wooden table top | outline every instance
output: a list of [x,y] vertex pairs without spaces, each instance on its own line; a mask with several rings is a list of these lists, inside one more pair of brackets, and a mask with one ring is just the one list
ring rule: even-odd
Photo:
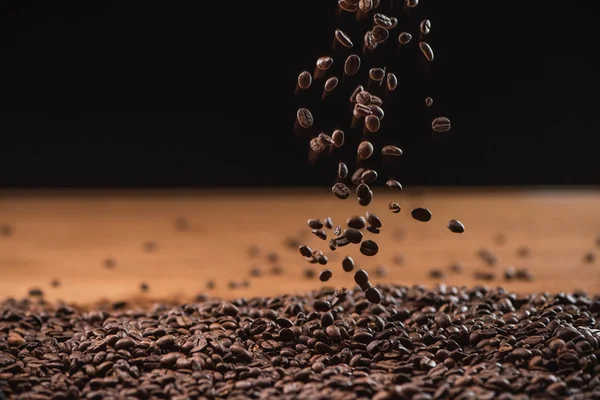
[[[600,294],[600,260],[591,263],[584,260],[586,252],[596,254],[600,248],[596,242],[600,232],[600,192],[587,190],[442,190],[394,192],[381,188],[375,191],[375,199],[369,207],[361,207],[352,199],[340,201],[326,187],[313,190],[266,189],[262,190],[148,191],[64,192],[58,191],[0,192],[0,225],[9,223],[13,232],[0,234],[0,297],[24,297],[33,286],[41,288],[48,299],[86,304],[105,299],[112,301],[138,298],[188,300],[200,293],[226,297],[299,293],[325,285],[316,278],[306,279],[303,272],[308,266],[317,272],[326,267],[308,264],[296,250],[284,244],[291,236],[312,247],[326,250],[333,277],[326,285],[353,287],[352,273],[343,273],[340,262],[344,255],[352,256],[359,266],[370,272],[372,283],[385,282],[432,285],[440,281],[428,277],[432,267],[446,271],[447,277],[440,280],[449,285],[475,285],[502,286],[519,292],[568,291],[579,289]],[[380,236],[365,232],[365,239],[373,239],[380,245],[377,257],[364,257],[353,244],[330,253],[325,242],[312,235],[306,224],[306,219],[331,217],[335,224],[344,224],[347,217],[368,210],[379,215],[384,225]],[[509,266],[528,268],[535,275],[532,282],[505,282],[503,272]],[[434,216],[428,224],[411,219],[410,209],[419,206],[430,208]],[[484,248],[492,251],[500,260],[495,267],[486,266],[476,253]],[[465,234],[453,234],[445,226],[452,217],[461,220],[467,228]],[[493,272],[497,278],[490,282],[476,281],[473,276],[476,271]],[[175,229],[175,220],[181,217],[188,219],[190,229],[182,231]],[[387,205],[393,199],[403,207],[399,215],[388,212]],[[227,284],[249,280],[249,288],[230,289]],[[462,273],[452,273],[448,267],[457,261],[465,267]],[[386,277],[374,276],[377,266],[384,266],[389,273]],[[260,247],[260,255],[252,257],[247,250],[252,244]],[[263,276],[256,278],[249,276],[252,267],[262,269]],[[531,251],[528,257],[519,257],[519,249],[525,245]],[[116,261],[115,268],[107,269],[103,264],[109,257]],[[140,282],[146,282],[151,289],[143,295],[140,290]],[[283,267],[281,276],[271,273],[274,264]],[[143,249],[149,240],[157,246],[152,252]],[[280,257],[276,264],[267,259],[272,251]],[[215,281],[215,289],[206,291],[206,282]],[[400,254],[405,260],[401,266],[393,262]],[[55,278],[62,283],[55,289],[49,284]],[[505,244],[497,240],[497,234],[505,235]]]

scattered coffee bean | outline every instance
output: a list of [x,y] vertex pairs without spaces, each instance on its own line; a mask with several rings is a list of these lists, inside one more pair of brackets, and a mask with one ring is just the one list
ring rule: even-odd
[[368,288],[365,292],[365,296],[369,302],[375,304],[379,304],[381,301],[381,294],[378,289],[371,287],[372,288]]
[[326,240],[327,238],[327,234],[324,230],[320,229],[313,229],[312,232],[315,236],[322,240]]
[[328,262],[328,257],[324,256],[325,255],[321,255],[317,257],[317,260],[318,264],[322,265],[326,265]]
[[435,279],[442,279],[446,278],[446,274],[440,269],[431,269],[429,273],[430,278]]
[[325,144],[318,138],[314,138],[310,140],[309,145],[312,151],[316,153],[322,153],[326,148]]
[[368,141],[364,141],[359,144],[358,149],[358,156],[362,159],[367,159],[371,157],[373,153],[374,149],[372,144]]
[[369,104],[368,106],[372,112],[373,116],[376,116],[380,121],[384,118],[385,114],[383,110],[380,106],[373,104]]
[[371,97],[371,104],[368,106],[374,105],[378,106],[382,106],[383,104],[383,100],[379,97],[375,95],[372,94]]
[[375,25],[388,29],[389,29],[393,28],[392,23],[392,22],[389,17],[385,15],[380,13],[376,13],[373,17],[373,21]]
[[308,219],[307,224],[309,228],[314,229],[322,229],[324,225],[320,219]]
[[297,112],[297,120],[300,126],[304,128],[309,128],[313,126],[314,121],[313,117],[311,113],[308,109],[304,108],[300,108]]
[[304,90],[310,88],[310,87],[312,83],[312,76],[308,71],[304,71],[299,74],[297,81],[298,85],[299,88]]
[[378,253],[379,249],[377,243],[371,240],[366,240],[361,243],[360,250],[361,253],[366,256],[374,256]]
[[342,229],[341,231],[341,226],[339,225],[337,225],[334,230],[333,232],[335,236],[337,236],[341,235]]
[[530,257],[531,253],[531,249],[526,246],[523,246],[517,249],[517,256],[521,258],[526,258]]
[[398,213],[402,210],[401,209],[400,205],[396,202],[392,201],[393,202],[390,202],[388,206],[389,210],[393,213]]
[[304,269],[303,276],[308,279],[310,279],[314,278],[316,274],[313,268],[308,267]]
[[299,247],[299,251],[302,256],[306,258],[308,258],[312,257],[312,249],[308,246],[304,245]]
[[433,99],[431,97],[427,97],[425,100],[425,103],[427,107],[431,107],[433,104]]
[[376,234],[380,234],[380,232],[381,232],[379,228],[376,228],[372,226],[368,226],[370,227],[367,227],[367,231],[369,231],[371,233]]
[[396,75],[392,73],[388,73],[387,76],[386,80],[387,88],[389,91],[393,91],[396,90],[398,83],[398,81]]
[[327,312],[331,310],[331,304],[328,300],[318,299],[313,302],[313,307],[315,311],[322,312]]
[[359,205],[364,207],[369,206],[373,198],[373,192],[369,190],[369,191],[366,196],[362,197],[358,197],[357,201]]
[[391,26],[389,28],[390,30],[395,28],[396,27],[398,23],[398,19],[395,17],[390,17]]
[[370,169],[364,171],[361,176],[361,181],[365,184],[371,184],[375,182],[377,180],[378,176],[377,172],[374,170]]
[[216,283],[214,281],[210,280],[206,282],[206,289],[208,290],[212,290],[216,287]]
[[406,32],[401,32],[398,37],[398,42],[402,45],[406,45],[412,40],[412,36],[410,33]]
[[431,28],[431,24],[430,20],[426,19],[424,19],[420,24],[420,30],[423,35],[426,35],[430,33]]
[[369,78],[375,82],[382,82],[385,77],[385,70],[381,68],[371,68],[369,71]]
[[61,286],[61,282],[57,279],[53,279],[50,283],[51,287],[56,288],[60,287]]
[[373,39],[374,39],[376,43],[380,44],[384,42],[388,39],[389,35],[389,31],[385,28],[381,26],[377,25],[373,27],[372,32]]
[[458,263],[454,263],[450,265],[450,270],[455,273],[460,273],[464,270],[464,266],[462,264]]
[[401,184],[398,181],[394,180],[389,180],[386,182],[386,186],[389,188],[393,189],[402,190],[403,188]]
[[[356,194],[358,198],[363,198],[369,196],[369,195],[371,191],[369,186],[366,183],[362,183],[358,185],[356,189]],[[362,180],[362,175],[361,177],[361,182]]]
[[419,45],[419,49],[420,47],[421,51],[427,60],[427,61],[432,62],[434,59],[434,55],[433,51],[431,47],[428,43],[424,42],[420,42]]
[[351,182],[356,185],[360,185],[361,184],[361,180],[362,174],[363,173],[365,169],[363,168],[360,168],[356,169],[351,178]]
[[416,220],[422,222],[427,222],[431,220],[432,216],[431,212],[427,209],[423,208],[416,208],[411,211],[411,216]]
[[377,132],[380,128],[381,124],[380,120],[377,116],[373,115],[368,115],[365,119],[365,126],[368,131],[372,133]]
[[364,105],[369,105],[371,101],[371,94],[367,91],[361,91],[356,95],[355,100],[358,103]]
[[529,282],[533,281],[533,274],[528,269],[524,268],[520,268],[516,270],[515,277],[516,279]]
[[447,226],[450,231],[454,233],[464,233],[465,229],[463,224],[459,221],[455,219],[451,219],[453,220],[450,220]]
[[387,145],[382,148],[382,153],[383,155],[392,156],[401,156],[403,153],[401,149],[395,146],[391,145]]
[[348,76],[354,76],[359,71],[361,64],[361,60],[359,56],[353,54],[349,56],[348,56],[345,62],[344,67],[344,74]]
[[372,10],[373,6],[373,0],[359,0],[359,8],[361,11],[368,12]]
[[324,269],[326,270],[321,271],[319,275],[319,280],[322,282],[327,282],[332,276],[332,271],[328,269]]
[[361,231],[357,229],[352,228],[348,228],[344,230],[343,235],[350,243],[357,244],[361,242],[363,238],[363,235]]
[[283,274],[284,270],[282,266],[278,264],[274,265],[270,268],[270,273],[273,275],[279,275]]
[[356,103],[356,97],[360,92],[364,91],[364,87],[362,85],[358,85],[353,92],[350,97],[350,102],[352,103]]
[[366,225],[366,220],[363,216],[354,215],[352,216],[347,218],[346,223],[348,227],[356,229],[363,229]]
[[449,119],[445,117],[437,117],[439,118],[435,118],[432,122],[432,129],[436,132],[442,133],[445,132],[449,131],[451,128],[451,123]]
[[368,212],[366,214],[366,220],[368,224],[376,228],[380,228],[382,227],[382,223],[378,216],[372,213]]
[[420,0],[405,0],[405,2],[406,6],[410,8],[414,8],[418,5],[419,1]]
[[338,178],[342,180],[345,179],[348,175],[348,169],[345,163],[344,163],[340,161],[338,164]]
[[363,39],[363,43],[365,48],[372,51],[376,49],[378,45],[377,42],[374,37],[372,31],[367,31],[364,36]]
[[38,288],[31,288],[28,292],[29,296],[34,297],[43,297],[44,293],[43,293],[42,289]]
[[358,10],[358,4],[351,4],[349,3],[345,0],[338,0],[338,4],[340,8],[341,9],[345,11],[354,13],[355,12]]
[[317,138],[325,147],[329,147],[333,145],[334,143],[332,138],[328,135],[324,133],[320,133]]
[[333,229],[333,222],[331,218],[332,217],[326,217],[324,221],[324,227],[328,229]]
[[147,283],[143,282],[140,285],[140,290],[145,293],[149,291],[149,285]]
[[106,269],[112,269],[116,267],[116,260],[111,258],[109,258],[104,260],[103,264]]
[[249,271],[251,277],[260,277],[262,274],[261,268],[254,266],[252,268],[251,266],[250,273]]
[[359,103],[354,104],[353,115],[356,118],[363,118],[373,114],[372,110],[366,105]]
[[269,252],[267,255],[267,261],[269,261],[271,263],[275,263],[279,261],[279,255],[275,252]]
[[337,77],[331,77],[327,79],[324,85],[324,89],[326,92],[330,92],[332,91],[338,86],[339,80]]
[[319,70],[325,71],[329,69],[332,66],[333,62],[333,58],[328,56],[324,56],[317,59],[316,66]]
[[334,296],[339,299],[344,299],[347,297],[348,293],[348,289],[344,287],[342,287],[335,290]]
[[339,30],[335,30],[335,38],[339,44],[340,44],[344,47],[348,48],[352,48],[353,47],[353,43],[347,34],[342,31],[338,29]]
[[338,129],[333,132],[331,137],[333,142],[333,146],[339,148],[343,146],[345,139],[345,135],[343,131]]
[[350,189],[344,184],[340,182],[337,183],[332,186],[332,193],[338,198],[343,200],[348,198],[350,195]]
[[375,276],[380,277],[384,277],[388,275],[388,271],[386,267],[382,265],[380,265],[376,267],[375,272]]
[[405,258],[403,255],[399,254],[395,254],[392,259],[392,261],[396,266],[400,266],[404,264],[405,262]]
[[584,255],[584,262],[585,262],[589,264],[594,263],[596,258],[595,254],[591,252],[589,252]]
[[359,286],[361,286],[369,282],[369,277],[368,272],[362,269],[358,269],[355,273],[354,275],[354,279],[355,283]]
[[349,256],[346,256],[342,261],[342,267],[345,272],[350,272],[354,270],[355,264],[354,260]]
[[495,266],[498,262],[497,258],[490,250],[486,249],[480,249],[478,252],[478,256],[487,264],[491,266]]
[[491,281],[495,280],[495,274],[492,272],[480,271],[476,271],[473,276],[475,280]]

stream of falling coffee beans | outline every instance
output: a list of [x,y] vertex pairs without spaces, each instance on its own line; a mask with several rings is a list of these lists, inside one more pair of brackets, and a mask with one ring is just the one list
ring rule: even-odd
[[[367,65],[383,47],[394,47],[399,52],[407,51],[413,43],[411,33],[402,31],[397,18],[386,14],[393,11],[393,1],[385,5],[379,1],[363,0],[339,0],[338,21],[348,14],[355,14],[347,28],[335,30],[331,55],[322,56],[317,59],[314,73],[304,70],[298,75],[296,93],[301,100],[317,97],[305,94],[309,91],[320,91],[320,101],[317,107],[322,107],[327,97],[344,89],[340,83],[360,78],[362,70],[367,72],[348,98],[351,112],[346,118],[351,119],[350,130],[345,131],[337,127],[331,134],[317,131],[318,124],[308,106],[299,108],[296,115],[295,129],[302,135],[312,136],[309,142],[309,160],[314,161],[321,155],[333,154],[347,142],[345,134],[361,137],[357,149],[354,173],[350,175],[348,164],[341,160],[338,165],[336,181],[330,190],[338,199],[345,200],[351,197],[350,183],[356,186],[355,192],[358,205],[368,207],[375,196],[370,186],[377,181],[379,174],[368,164],[376,151],[381,151],[382,157],[400,157],[404,153],[401,148],[393,144],[385,144],[378,150],[371,139],[381,131],[385,104],[398,88],[399,79],[395,73],[386,69],[385,63]],[[371,240],[363,240],[362,229],[379,234],[383,224],[378,216],[367,211],[365,216],[350,216],[346,222],[347,228],[333,230],[334,237],[329,240],[328,245],[330,252],[351,244],[360,245],[360,252],[367,257],[375,256],[379,250],[378,244]],[[421,50],[419,55],[427,63],[434,62],[434,53],[428,38],[432,28],[430,19],[422,19],[419,24],[419,42],[415,45]],[[372,285],[365,270],[359,269],[353,273],[355,282],[365,293],[365,297],[373,304],[382,301],[380,291]],[[323,251],[303,245],[299,249],[300,253],[310,264],[328,265],[328,259]],[[431,119],[431,128],[434,134],[448,132],[452,126],[450,120],[442,115]],[[328,240],[323,222],[317,219],[308,219],[308,225],[314,235],[323,240]],[[414,208],[410,214],[416,221],[427,222],[431,220],[432,214],[427,208]],[[465,229],[460,221],[453,219],[446,226],[452,233],[463,233]],[[342,263],[342,270],[349,273],[354,271],[354,261],[347,256]],[[384,185],[391,190],[402,190],[402,184],[392,177]],[[333,270],[325,269],[319,275],[320,281],[325,282],[333,277]],[[408,1],[404,3],[406,16],[418,5],[418,1]],[[335,77],[332,66],[342,59],[341,78]],[[402,207],[393,200],[388,207],[391,213],[399,213]],[[431,107],[433,103],[432,97],[426,97],[424,107]],[[321,89],[320,81],[325,81]]]

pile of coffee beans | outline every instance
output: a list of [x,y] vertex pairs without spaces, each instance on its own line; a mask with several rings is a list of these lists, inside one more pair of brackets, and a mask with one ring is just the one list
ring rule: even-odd
[[298,399],[332,398],[349,399],[549,399],[553,398],[590,399],[600,398],[600,322],[600,299],[583,293],[521,296],[500,289],[447,287],[442,284],[430,292],[422,287],[379,286],[376,293],[365,271],[357,270],[356,281],[368,290],[324,289],[301,296],[240,299],[229,302],[205,299],[198,303],[174,307],[157,305],[149,311],[102,309],[88,312],[64,305],[52,305],[30,300],[7,300],[0,304],[0,390],[9,399],[211,399],[215,398]]

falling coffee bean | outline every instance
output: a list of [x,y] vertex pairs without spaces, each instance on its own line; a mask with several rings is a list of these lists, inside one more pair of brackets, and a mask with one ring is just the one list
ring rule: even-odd
[[350,195],[350,191],[348,187],[344,184],[340,182],[333,185],[332,189],[332,193],[337,197],[340,199],[347,199]]
[[368,106],[372,112],[372,115],[377,117],[380,121],[384,118],[385,114],[383,110],[380,106],[373,104],[369,104]]
[[333,232],[335,236],[339,236],[341,233],[341,226],[339,225],[337,225],[334,230]]
[[420,42],[419,45],[419,49],[420,47],[421,51],[425,57],[431,63],[434,59],[434,55],[433,51],[431,47],[428,43],[424,42]]
[[377,180],[378,176],[377,172],[375,170],[369,169],[370,170],[365,170],[361,176],[361,179],[363,183],[367,184],[371,184],[375,182]]
[[361,64],[361,60],[358,55],[351,54],[353,55],[348,56],[345,62],[344,67],[344,74],[348,76],[354,76],[359,71]]
[[382,227],[382,223],[378,216],[369,212],[367,212],[366,215],[366,220],[368,224],[376,228],[380,228]]
[[366,225],[366,221],[364,217],[356,215],[349,217],[346,221],[347,226],[351,228],[358,229],[364,229]]
[[365,126],[368,131],[372,133],[377,132],[380,128],[381,124],[379,119],[377,116],[373,115],[368,115],[365,119]]
[[354,275],[354,279],[355,283],[359,286],[362,286],[368,282],[369,282],[369,277],[368,272],[362,269],[358,269],[355,273]]
[[371,100],[371,94],[367,91],[361,91],[356,95],[355,100],[358,103],[363,105],[367,105],[370,104]]
[[373,193],[370,189],[368,193],[365,197],[359,197],[357,200],[357,201],[359,205],[364,207],[369,206],[373,199]]
[[416,208],[411,211],[411,216],[416,220],[422,222],[427,222],[431,220],[432,216],[431,212],[427,209],[423,208]]
[[313,126],[314,121],[313,117],[311,113],[308,109],[304,108],[300,108],[297,112],[297,120],[301,127],[305,128],[309,128]]
[[353,48],[353,43],[348,35],[341,30],[337,29],[339,30],[335,30],[335,38],[339,44],[340,43],[343,47],[349,48]]
[[364,91],[364,87],[362,85],[358,85],[353,92],[350,97],[350,102],[352,103],[356,103],[356,97],[360,92]]
[[355,263],[353,259],[349,256],[346,256],[342,261],[342,267],[345,272],[349,272],[353,271],[355,267]]
[[392,156],[401,156],[403,153],[401,149],[395,146],[391,145],[387,145],[383,147],[381,151],[383,155]]
[[361,243],[360,250],[361,253],[366,256],[374,256],[378,253],[379,249],[377,243],[371,240],[366,240]]
[[324,230],[320,229],[313,229],[312,232],[315,236],[322,240],[326,240],[327,238],[327,234]]
[[368,141],[364,141],[359,144],[357,154],[358,152],[358,156],[362,159],[367,159],[371,157],[373,153],[374,149],[372,144]]
[[149,285],[147,283],[143,282],[140,285],[140,290],[144,293],[149,291]]
[[369,30],[365,34],[363,38],[363,43],[365,48],[372,51],[376,49],[378,45],[373,35],[373,32]]
[[390,202],[388,207],[391,212],[394,213],[399,213],[401,210],[401,208],[397,202],[391,201],[393,202]]
[[352,228],[348,228],[344,230],[343,235],[350,243],[357,244],[361,242],[363,238],[363,235],[361,231],[357,229]]
[[402,190],[403,188],[401,184],[398,181],[394,180],[389,180],[386,182],[386,186],[389,188],[393,189]]
[[453,219],[449,221],[447,226],[450,231],[454,233],[462,233],[466,230],[465,229],[464,225],[459,221],[455,219]]
[[330,92],[332,91],[338,86],[339,80],[337,77],[331,77],[327,79],[324,85],[324,89],[326,92]]
[[375,13],[373,17],[373,21],[375,25],[386,28],[386,29],[390,29],[393,27],[391,19],[387,16],[383,14],[379,13]]
[[351,4],[345,0],[338,0],[338,5],[342,10],[353,13],[357,11],[358,9],[358,4]]
[[345,139],[345,135],[343,131],[338,129],[332,133],[331,137],[333,142],[333,146],[339,148],[343,146]]
[[322,282],[326,282],[331,278],[333,274],[331,270],[328,269],[322,270],[319,275],[319,280]]
[[388,73],[387,76],[386,80],[387,88],[389,91],[393,91],[396,90],[398,83],[398,81],[396,75],[392,73]]
[[430,20],[426,19],[424,19],[420,24],[420,30],[422,34],[426,35],[430,33],[431,28],[431,24]]
[[323,224],[321,220],[319,219],[308,219],[307,224],[309,228],[314,229],[321,229],[323,228]]
[[414,8],[418,5],[419,1],[420,0],[405,0],[405,2],[406,6],[410,8]]
[[412,36],[411,34],[406,32],[403,32],[399,34],[398,38],[398,42],[402,45],[406,45],[412,40]]
[[369,231],[371,233],[376,234],[380,234],[381,230],[378,228],[372,227],[374,226],[369,226],[368,228],[367,226],[367,231]]
[[322,141],[317,138],[313,138],[309,143],[309,145],[312,151],[314,151],[316,153],[322,153],[325,149],[326,147]]
[[324,227],[328,229],[332,229],[333,227],[333,222],[331,218],[332,217],[326,217],[324,221]]
[[310,88],[310,87],[312,83],[312,76],[308,71],[304,71],[299,74],[298,79],[298,87],[305,90],[306,89]]
[[381,68],[371,68],[369,71],[369,78],[375,82],[382,82],[385,77],[385,70]]
[[358,168],[353,174],[351,178],[351,182],[356,185],[360,185],[361,184],[361,180],[362,174],[363,173],[365,169],[363,168]]
[[433,99],[431,97],[427,97],[425,100],[425,103],[427,107],[431,107],[433,104]]
[[437,117],[439,118],[435,118],[432,122],[432,127],[433,131],[440,133],[446,132],[450,130],[451,128],[451,123],[449,119],[445,117]]
[[354,107],[353,112],[353,116],[356,118],[363,118],[369,116],[373,114],[373,111],[366,105],[357,102]]
[[372,28],[372,36],[376,43],[380,44],[384,42],[388,39],[389,35],[389,31],[385,28],[381,26],[377,25]]
[[325,71],[329,69],[332,66],[333,62],[333,58],[328,56],[324,56],[319,58],[316,63],[316,67],[320,70]]
[[338,164],[338,178],[342,180],[345,179],[348,175],[348,169],[345,163],[344,163],[340,161]]
[[356,193],[358,198],[364,198],[368,196],[371,191],[369,187],[366,183],[362,183],[358,185],[356,189]]
[[369,302],[375,304],[379,304],[381,301],[381,294],[378,289],[371,287],[372,288],[368,288],[365,292],[365,296]]
[[307,258],[312,257],[312,249],[308,246],[304,245],[299,247],[299,251],[302,256]]

